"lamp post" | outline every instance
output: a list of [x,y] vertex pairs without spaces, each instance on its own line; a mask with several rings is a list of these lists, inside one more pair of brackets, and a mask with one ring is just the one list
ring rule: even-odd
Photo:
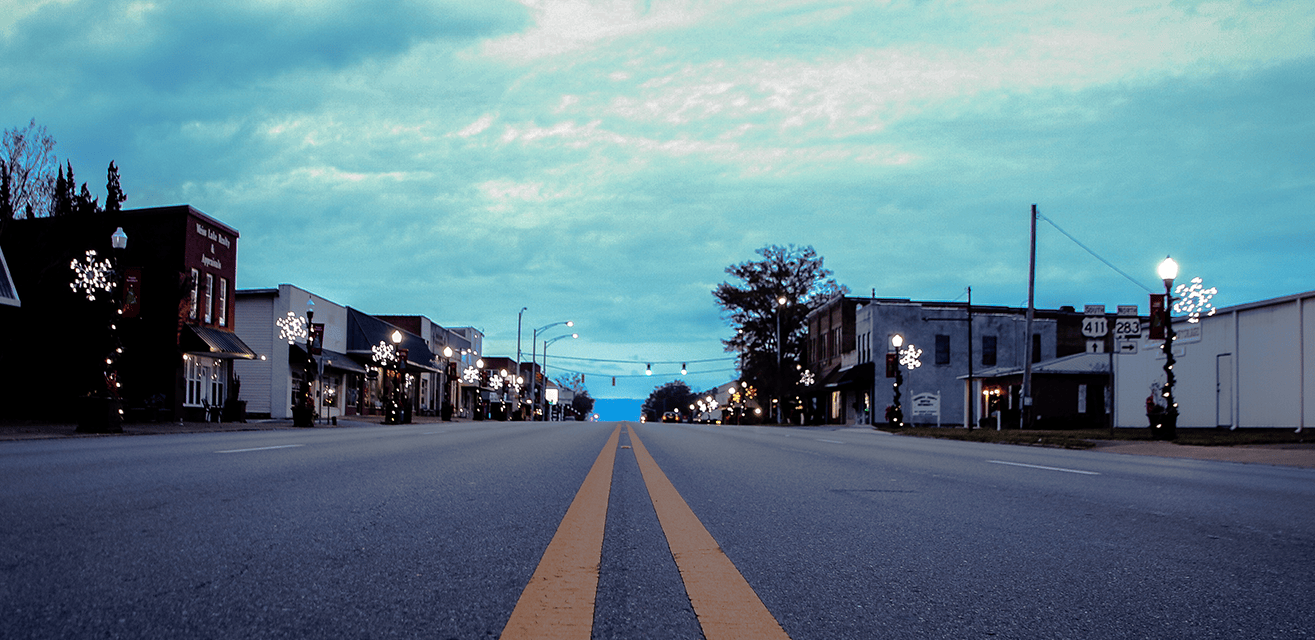
[[896,350],[898,360],[895,367],[894,402],[891,414],[888,420],[898,426],[904,426],[901,398],[901,387],[903,383],[902,367],[907,367],[910,371],[921,366],[920,357],[923,351],[911,343],[904,345],[904,340],[901,334],[895,334],[891,339],[891,343]]
[[1175,338],[1170,310],[1173,302],[1172,293],[1173,282],[1178,273],[1178,265],[1171,257],[1167,257],[1156,269],[1165,286],[1164,321],[1164,338],[1162,350],[1165,355],[1164,371],[1166,380],[1161,392],[1166,404],[1160,422],[1156,424],[1152,434],[1154,439],[1176,440],[1176,424],[1178,416],[1178,407],[1173,397],[1173,387],[1175,383],[1173,368],[1175,361],[1172,344]]
[[782,424],[781,398],[784,392],[783,375],[781,368],[782,353],[781,316],[782,310],[788,303],[788,299],[784,296],[779,296],[776,301],[776,396],[776,424]]
[[[521,347],[522,327],[523,313],[528,310],[528,307],[524,307],[518,312],[517,335],[517,347],[515,365],[515,375],[520,377],[521,371],[521,360],[522,354]],[[519,387],[516,392],[515,401],[515,409],[519,412],[520,404],[520,398],[521,392]]]
[[444,359],[444,379],[446,382],[440,410],[441,419],[449,422],[452,418],[454,407],[454,386],[458,383],[450,374],[457,371],[450,361],[454,354],[454,350],[449,346],[445,345],[442,352]]
[[77,431],[84,433],[121,433],[123,413],[119,392],[122,384],[118,381],[117,360],[124,350],[118,336],[117,323],[124,310],[120,298],[112,293],[116,289],[122,289],[121,277],[117,265],[118,257],[127,246],[127,235],[120,226],[111,236],[112,259],[96,260],[96,250],[86,250],[83,262],[72,260],[69,266],[75,275],[69,287],[75,292],[85,295],[88,302],[95,302],[98,293],[104,293],[110,304],[111,311],[108,326],[108,348],[103,359],[103,391],[98,384],[92,384],[92,389],[81,410]]
[[573,321],[568,320],[551,323],[538,328],[534,329],[532,333],[532,363],[530,391],[531,401],[537,409],[539,405],[538,394],[538,383],[534,369],[537,365],[537,335],[555,326],[564,325],[568,327],[573,327]]
[[311,427],[313,422],[313,405],[310,388],[314,361],[311,355],[313,337],[310,329],[314,311],[313,300],[308,300],[306,316],[298,316],[294,311],[288,311],[286,316],[280,318],[274,322],[279,328],[279,338],[287,341],[289,345],[294,345],[297,341],[305,340],[306,360],[303,364],[304,387],[297,401],[292,405],[293,423],[295,427]]
[[[903,378],[901,368],[897,362],[895,368],[895,381],[893,384],[893,398],[891,410],[888,412],[887,421],[897,427],[903,427],[903,417],[901,399],[901,387],[903,382]],[[903,336],[896,334],[891,337],[891,343],[897,354],[903,344]]]
[[[547,348],[552,344],[560,340],[567,338],[575,339],[579,337],[578,333],[572,333],[570,334],[564,334],[551,339],[545,340],[543,345],[544,349],[543,354],[543,367],[542,369],[544,378],[545,392],[548,379],[546,371],[547,357]],[[549,408],[545,408],[545,420],[549,411],[551,410]]]

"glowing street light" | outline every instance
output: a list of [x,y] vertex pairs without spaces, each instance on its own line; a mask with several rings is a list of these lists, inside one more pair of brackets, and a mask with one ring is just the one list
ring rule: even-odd
[[903,383],[902,368],[907,367],[910,371],[921,366],[920,357],[923,351],[912,344],[904,345],[904,339],[902,335],[896,334],[891,337],[891,345],[895,349],[898,359],[898,364],[895,368],[895,381],[893,385],[893,403],[887,417],[887,421],[897,426],[904,426],[901,398],[901,387]]
[[108,324],[109,330],[109,343],[103,369],[104,390],[97,388],[86,402],[94,404],[86,408],[79,420],[78,432],[121,433],[123,413],[119,393],[122,386],[117,377],[116,359],[124,352],[117,330],[118,317],[124,314],[123,305],[114,299],[112,292],[117,288],[123,289],[116,263],[119,256],[126,247],[128,237],[120,226],[111,236],[111,245],[114,251],[113,259],[98,260],[96,250],[86,250],[83,262],[74,260],[69,263],[74,276],[70,284],[71,290],[85,296],[88,302],[96,302],[98,293],[110,300],[112,310]]

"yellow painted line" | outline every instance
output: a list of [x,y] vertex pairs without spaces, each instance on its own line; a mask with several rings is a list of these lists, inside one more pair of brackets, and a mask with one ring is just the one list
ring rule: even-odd
[[612,433],[577,493],[512,613],[500,637],[504,640],[531,639],[587,639],[591,637],[603,537],[615,458],[620,432],[619,424]]
[[640,441],[634,428],[627,425],[634,452],[662,528],[685,585],[686,591],[707,640],[744,640],[790,639],[753,590],[679,494]]

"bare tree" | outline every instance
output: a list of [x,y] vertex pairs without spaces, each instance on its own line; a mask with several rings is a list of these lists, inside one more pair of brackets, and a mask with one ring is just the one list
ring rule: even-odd
[[45,126],[38,126],[33,118],[24,129],[15,128],[5,130],[0,141],[0,153],[4,160],[2,168],[8,178],[10,193],[10,208],[16,217],[20,215],[30,217],[48,214],[51,210],[55,189],[55,171],[59,164],[53,152],[56,141],[48,134]]

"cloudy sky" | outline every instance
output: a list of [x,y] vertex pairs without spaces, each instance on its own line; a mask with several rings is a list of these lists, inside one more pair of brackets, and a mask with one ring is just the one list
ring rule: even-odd
[[[1220,307],[1315,289],[1315,13],[1308,0],[1184,1],[916,1],[358,0],[228,1],[0,0],[0,128],[20,127],[33,117],[57,139],[56,153],[103,199],[106,165],[116,160],[130,207],[187,203],[240,230],[239,288],[292,283],[368,313],[423,314],[444,325],[481,327],[489,355],[515,354],[517,312],[525,306],[523,347],[528,353],[531,328],[571,318],[582,337],[554,344],[552,354],[632,363],[559,362],[583,372],[595,397],[643,397],[680,365],[657,365],[654,378],[642,377],[644,363],[717,359],[729,332],[711,295],[727,268],[767,244],[812,245],[853,293],[932,300],[958,300],[971,285],[975,304],[1025,305],[1029,206],[1128,275],[1120,275],[1043,220],[1038,230],[1037,305],[1139,304],[1144,312],[1156,265],[1167,253],[1218,290]],[[728,360],[691,365],[690,386],[704,389],[732,377]]]

